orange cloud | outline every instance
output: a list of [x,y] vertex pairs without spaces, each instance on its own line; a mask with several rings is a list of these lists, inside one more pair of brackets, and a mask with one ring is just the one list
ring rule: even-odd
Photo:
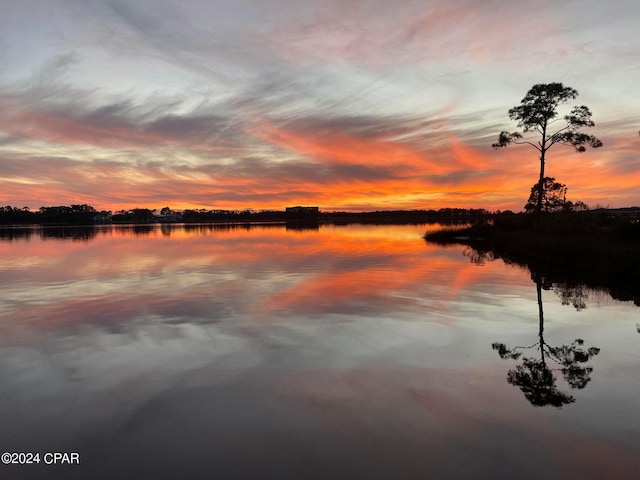
[[[441,119],[431,122],[409,117],[311,117],[278,121],[265,115],[239,120],[230,128],[227,120],[210,115],[174,117],[169,115],[153,120],[119,106],[92,111],[62,112],[49,107],[38,108],[5,95],[0,101],[6,108],[1,114],[3,129],[12,141],[0,147],[0,172],[5,204],[35,207],[54,204],[89,203],[100,209],[170,206],[174,208],[264,208],[281,209],[290,204],[315,204],[326,210],[354,210],[462,207],[520,210],[526,201],[532,184],[537,180],[537,151],[522,145],[496,151],[490,148],[491,140],[480,130],[467,138],[453,122]],[[569,198],[593,204],[615,202],[613,207],[640,203],[640,171],[636,165],[638,149],[614,136],[602,149],[580,155],[561,146],[550,152],[546,173],[569,185]]]
[[335,131],[326,130],[316,133],[307,131],[303,134],[298,134],[262,119],[256,123],[258,127],[254,131],[254,135],[268,142],[279,146],[305,157],[320,161],[324,165],[358,165],[376,168],[387,168],[391,165],[397,175],[407,174],[418,169],[422,172],[426,170],[434,174],[442,173],[448,170],[445,166],[410,146],[386,141],[374,141]]

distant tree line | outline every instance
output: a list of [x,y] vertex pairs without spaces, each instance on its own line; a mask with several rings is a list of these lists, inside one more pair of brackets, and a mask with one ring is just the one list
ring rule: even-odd
[[99,211],[88,204],[64,206],[41,207],[36,211],[32,211],[27,207],[18,207],[8,206],[0,207],[0,224],[5,225],[37,224],[44,225],[85,225],[111,223],[124,224],[173,223],[179,222],[186,223],[275,222],[332,222],[401,223],[410,222],[421,223],[427,221],[467,221],[491,214],[486,209],[447,208],[424,210],[404,210],[360,212],[316,212],[302,216],[285,211],[271,210],[254,210],[188,209],[180,211],[165,207],[160,210],[144,208],[125,209],[113,212],[104,210]]
[[[488,219],[520,217],[510,210],[493,212],[480,208],[446,208],[422,210],[402,210],[358,212],[318,212],[302,216],[285,211],[273,210],[257,210],[188,209],[180,211],[165,207],[161,209],[136,208],[114,211],[98,210],[87,204],[78,205],[41,207],[34,212],[27,207],[0,206],[0,225],[81,225],[108,224],[197,223],[237,223],[241,222],[282,223],[332,223],[341,224],[350,223],[417,224],[434,222],[447,223],[471,223]],[[550,177],[545,177],[542,203],[542,213],[597,211],[634,218],[638,216],[638,208],[622,209],[608,209],[598,206],[593,211],[582,201],[572,202],[566,199],[567,186]],[[538,189],[536,183],[532,188],[528,202],[524,207],[524,217],[533,217],[525,213],[533,213],[538,203]]]
[[84,204],[80,205],[42,207],[37,211],[32,211],[27,207],[20,208],[9,206],[0,207],[0,223],[5,224],[56,224],[79,225],[92,224],[96,222],[96,217],[103,215],[110,215],[110,212],[100,212],[90,205]]
[[405,224],[410,223],[417,224],[434,222],[447,223],[463,223],[470,222],[482,219],[493,214],[486,209],[448,208],[440,208],[442,209],[375,211],[354,213],[352,212],[332,212],[321,214],[321,217],[324,221],[334,223],[347,223],[351,222],[375,224],[380,223],[386,224],[390,223]]

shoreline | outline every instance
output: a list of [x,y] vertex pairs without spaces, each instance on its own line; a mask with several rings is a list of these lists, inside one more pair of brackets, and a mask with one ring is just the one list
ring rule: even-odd
[[602,230],[598,233],[591,231],[576,232],[538,231],[527,228],[508,230],[499,224],[490,225],[485,223],[473,225],[462,229],[448,228],[425,234],[424,238],[426,242],[442,245],[455,244],[464,245],[474,249],[480,259],[501,259],[506,263],[518,265],[529,269],[533,277],[537,275],[556,283],[584,284],[590,287],[608,290],[615,299],[632,300],[636,305],[640,305],[640,242],[630,233],[637,234],[640,229],[640,225],[625,234],[623,229]]

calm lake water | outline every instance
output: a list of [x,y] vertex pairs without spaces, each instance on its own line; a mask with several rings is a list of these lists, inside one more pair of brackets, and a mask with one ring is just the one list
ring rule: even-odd
[[428,244],[421,238],[430,226],[323,226],[315,230],[288,230],[284,226],[222,227],[203,226],[105,227],[94,229],[4,230],[0,236],[0,450],[8,452],[78,452],[80,465],[0,465],[0,478],[131,479],[537,479],[541,478],[632,479],[640,472],[640,308],[586,287],[535,283],[529,270],[479,258],[463,247],[441,247]]

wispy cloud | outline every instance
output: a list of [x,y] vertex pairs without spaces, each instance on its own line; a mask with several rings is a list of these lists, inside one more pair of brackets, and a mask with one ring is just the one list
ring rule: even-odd
[[[593,132],[604,140],[605,148],[580,155],[559,149],[550,156],[549,171],[585,201],[597,202],[616,191],[615,204],[639,204],[637,126],[635,97],[628,95],[639,73],[633,68],[635,36],[622,44],[619,57],[611,56],[612,48],[630,35],[626,17],[609,9],[604,14],[617,28],[610,31],[592,15],[601,10],[597,4],[574,12],[575,3],[451,2],[406,0],[295,2],[284,0],[224,2],[196,0],[181,3],[121,0],[72,2],[29,0],[29,7],[44,13],[30,18],[26,9],[13,4],[0,21],[3,69],[0,78],[0,172],[3,202],[34,206],[80,200],[100,206],[152,205],[281,208],[290,203],[315,203],[327,208],[428,208],[449,205],[520,209],[536,176],[535,151],[516,147],[496,152],[489,147],[500,130],[512,128],[506,113],[535,82],[562,81],[577,88],[594,111],[597,127]],[[28,38],[15,24],[29,20],[34,34]],[[44,12],[57,12],[46,25]],[[588,32],[598,32],[599,43],[588,37]],[[20,56],[10,45],[24,45]],[[603,60],[596,69],[589,59]]]

